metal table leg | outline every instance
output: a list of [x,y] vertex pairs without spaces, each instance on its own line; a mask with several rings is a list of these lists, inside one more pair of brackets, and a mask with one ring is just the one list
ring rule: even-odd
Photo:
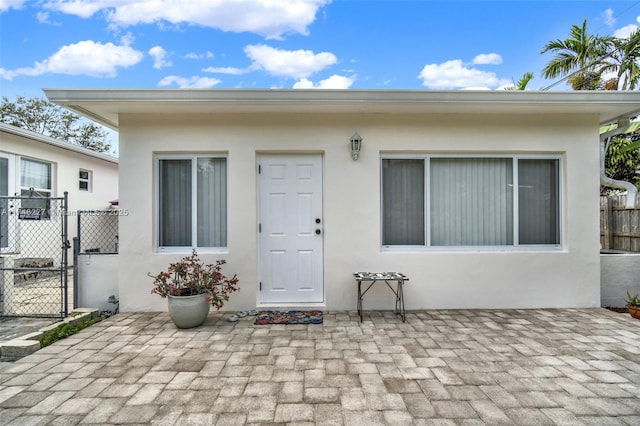
[[358,281],[358,292],[357,309],[358,313],[360,316],[361,322],[363,322],[362,301],[361,282],[362,281]]
[[403,281],[399,279],[397,287],[396,302],[396,313],[399,313],[403,322],[405,322],[406,318],[406,314],[405,309],[403,293]]

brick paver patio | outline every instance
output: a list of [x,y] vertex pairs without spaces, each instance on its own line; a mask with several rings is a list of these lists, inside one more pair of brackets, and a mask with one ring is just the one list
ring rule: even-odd
[[119,314],[0,370],[0,424],[185,424],[224,425],[258,423],[362,425],[399,424],[636,425],[640,424],[640,321],[603,309],[568,309],[564,310],[462,310],[410,312],[404,324],[391,313],[367,312],[363,324],[354,312],[326,313],[323,325],[253,325],[253,316],[229,324],[226,315],[212,313],[204,326],[191,330],[176,330],[165,313]]

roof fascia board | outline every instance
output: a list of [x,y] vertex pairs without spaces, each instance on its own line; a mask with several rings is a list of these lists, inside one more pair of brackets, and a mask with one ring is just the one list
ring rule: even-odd
[[566,104],[591,102],[602,103],[629,102],[628,94],[632,93],[637,96],[640,103],[640,96],[639,92],[617,91],[581,91],[559,92],[523,91],[422,91],[348,90],[258,89],[254,90],[240,89],[43,89],[46,95],[58,102],[68,103],[79,102],[178,102],[182,101],[195,102],[245,102],[258,103],[265,102],[269,104],[295,101],[316,102],[359,102],[382,103],[396,102],[409,103],[474,103],[489,104],[498,103],[515,104],[535,102]]
[[[250,113],[271,112],[273,107],[288,108],[293,111],[322,112],[331,107],[352,108],[353,113],[384,112],[394,106],[404,113],[413,109],[418,113],[421,106],[425,108],[446,105],[450,107],[465,105],[471,113],[483,113],[492,107],[506,109],[511,113],[531,113],[531,109],[547,105],[570,110],[573,105],[588,109],[593,113],[600,113],[608,108],[622,107],[626,118],[640,113],[640,93],[626,91],[604,92],[588,91],[554,92],[530,91],[424,91],[350,90],[248,89],[44,89],[45,94],[53,102],[73,110],[113,129],[117,129],[119,123],[112,115],[139,108],[139,112],[145,112],[144,104],[156,107],[161,104],[169,109],[178,105],[211,105],[246,108],[251,107]],[[606,119],[601,119],[601,124],[612,123],[623,116],[608,114]],[[107,106],[110,110],[109,114],[99,112]]]
[[119,159],[109,155],[71,144],[72,143],[60,141],[54,138],[14,126],[3,123],[0,123],[0,131],[12,134],[29,139],[34,141],[77,153],[116,164],[119,164]]

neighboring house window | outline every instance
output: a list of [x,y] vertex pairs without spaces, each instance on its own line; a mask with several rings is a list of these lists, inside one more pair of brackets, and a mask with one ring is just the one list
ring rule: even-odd
[[[9,204],[7,199],[0,199],[0,249],[7,248],[9,245],[9,227],[8,220],[4,218],[8,215],[8,208]],[[10,157],[0,156],[0,197],[5,197],[9,195],[9,180],[11,175],[9,170],[10,166]]]
[[92,189],[92,171],[88,170],[80,169],[79,172],[79,190],[82,191],[89,191],[89,193]]
[[397,246],[461,247],[470,246],[558,246],[560,242],[560,157],[533,157],[525,156],[503,157],[452,157],[428,156],[408,158],[382,158],[382,246]]
[[159,225],[158,236],[159,247],[164,248],[192,247],[209,248],[221,248],[227,246],[227,177],[226,158],[207,156],[163,156],[158,158],[158,221]]
[[21,202],[21,208],[26,209],[42,209],[42,218],[50,218],[50,200],[42,198],[50,198],[52,190],[52,167],[51,163],[44,162],[25,158],[21,158],[20,165],[20,193],[21,197],[34,197],[33,201],[24,199]]

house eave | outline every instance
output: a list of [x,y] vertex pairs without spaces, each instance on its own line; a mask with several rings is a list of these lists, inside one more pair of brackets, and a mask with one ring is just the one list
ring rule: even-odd
[[0,132],[11,134],[35,141],[36,142],[44,144],[90,157],[118,165],[119,159],[110,155],[91,150],[83,147],[74,145],[68,142],[61,141],[44,135],[14,126],[3,123],[0,123]]
[[548,114],[569,114],[596,115],[601,125],[613,122],[622,117],[630,117],[640,114],[640,92],[614,91],[584,91],[562,92],[520,91],[408,91],[366,90],[302,90],[184,89],[43,89],[49,100],[104,125],[117,130],[120,114],[154,114],[194,113],[205,114],[232,113],[243,114],[280,113],[397,114],[501,114],[505,115]]

